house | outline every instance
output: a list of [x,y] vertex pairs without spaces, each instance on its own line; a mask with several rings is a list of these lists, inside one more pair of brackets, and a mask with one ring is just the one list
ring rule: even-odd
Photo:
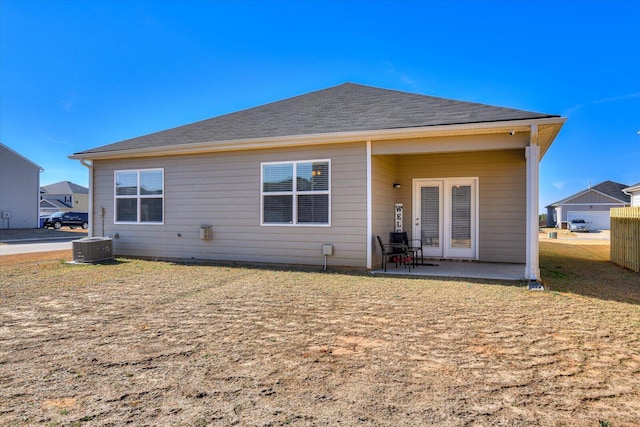
[[566,120],[559,116],[452,100],[349,83],[147,135],[72,154],[89,169],[90,185],[91,236],[114,236],[113,251],[122,256],[323,265],[323,245],[330,245],[330,264],[373,269],[382,265],[376,234],[386,239],[396,228],[396,218],[410,237],[422,238],[425,257],[522,264],[523,278],[538,280],[538,164]]
[[[40,209],[40,217],[47,216],[60,211],[69,210],[68,205],[64,203],[57,200],[51,200],[51,201],[41,198],[39,205]],[[42,190],[41,192],[41,196],[42,198]]]
[[39,194],[40,174],[44,169],[0,142],[0,229],[19,228],[38,228],[39,224]]
[[622,191],[628,186],[611,181],[605,181],[577,193],[547,206],[547,225],[551,227],[555,226],[564,228],[567,221],[574,219],[583,219],[589,223],[592,230],[610,230],[610,209],[615,208],[629,206],[630,196]]
[[640,183],[631,186],[623,189],[624,193],[630,196],[630,206],[633,207],[640,207]]
[[41,215],[49,214],[61,211],[73,211],[88,212],[88,198],[89,188],[67,181],[60,182],[40,187],[40,211]]

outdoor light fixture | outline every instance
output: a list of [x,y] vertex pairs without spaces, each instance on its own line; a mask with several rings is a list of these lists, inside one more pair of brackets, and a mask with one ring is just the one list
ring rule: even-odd
[[394,190],[395,189],[401,188],[401,184],[399,183],[394,183],[393,186]]

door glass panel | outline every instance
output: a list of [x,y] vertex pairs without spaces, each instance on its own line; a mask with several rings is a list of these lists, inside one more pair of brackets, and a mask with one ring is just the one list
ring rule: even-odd
[[465,185],[455,185],[451,187],[451,248],[471,248],[471,186]]
[[424,247],[430,247],[435,248],[440,247],[440,235],[439,231],[440,217],[439,219],[440,209],[440,202],[439,187],[421,187],[421,233],[422,243]]

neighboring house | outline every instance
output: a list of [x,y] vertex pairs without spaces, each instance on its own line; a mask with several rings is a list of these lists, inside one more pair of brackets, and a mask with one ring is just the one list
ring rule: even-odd
[[[72,154],[90,170],[91,236],[115,236],[113,249],[116,254],[144,257],[323,265],[323,244],[333,244],[330,264],[373,269],[382,264],[375,236],[386,239],[395,228],[395,203],[403,203],[403,227],[410,237],[422,237],[425,257],[523,264],[523,278],[538,280],[538,164],[565,122],[563,117],[346,83],[341,85],[168,130]],[[211,241],[207,232],[209,224],[213,231]]]
[[624,193],[630,196],[630,206],[633,207],[640,207],[640,183],[631,186],[623,189]]
[[40,199],[40,216],[48,216],[54,213],[61,211],[70,211],[69,205],[64,203],[57,200],[51,200],[51,201],[44,199]]
[[39,195],[40,173],[44,170],[41,167],[14,151],[0,142],[0,229],[17,228],[37,228],[39,224]]
[[630,196],[622,191],[628,186],[611,181],[605,181],[595,186],[594,186],[547,206],[547,225],[565,229],[566,222],[575,219],[583,219],[590,223],[590,230],[610,230],[610,209],[615,208],[629,206]]
[[40,207],[40,214],[42,215],[54,213],[60,211],[68,212],[73,211],[88,212],[88,200],[89,188],[67,181],[60,182],[44,186],[40,188],[40,194],[41,198]]

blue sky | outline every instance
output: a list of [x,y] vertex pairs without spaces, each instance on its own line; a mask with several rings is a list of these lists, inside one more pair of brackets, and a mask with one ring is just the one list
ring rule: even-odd
[[640,2],[629,0],[588,1],[341,1],[73,0],[0,0],[0,141],[44,168],[41,179],[43,185],[65,180],[87,185],[87,169],[66,157],[75,152],[347,82],[560,115],[569,119],[541,164],[541,207],[605,180],[634,184],[640,181]]

